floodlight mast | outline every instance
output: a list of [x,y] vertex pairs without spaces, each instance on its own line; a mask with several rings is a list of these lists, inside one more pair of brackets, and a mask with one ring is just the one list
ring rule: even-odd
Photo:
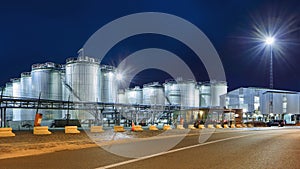
[[[274,85],[273,87],[273,45],[275,41],[275,38],[270,36],[265,38],[265,45],[270,46],[270,78],[269,76],[270,83],[269,85],[270,89],[273,89]],[[268,120],[269,122],[271,114],[273,114],[273,95],[274,94],[270,93],[269,102],[269,112],[267,121]]]
[[266,45],[270,46],[270,75],[269,79],[270,81],[269,85],[270,89],[273,89],[274,85],[273,87],[273,45],[275,41],[275,38],[273,37],[266,37],[265,42]]

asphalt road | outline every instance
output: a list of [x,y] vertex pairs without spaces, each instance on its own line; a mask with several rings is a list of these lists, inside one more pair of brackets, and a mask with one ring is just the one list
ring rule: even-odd
[[[259,129],[241,130],[229,129],[217,130],[212,134],[210,133],[202,134],[200,138],[203,138],[207,136],[208,140],[203,143],[199,143],[199,135],[195,134],[186,137],[178,144],[170,150],[166,152],[157,152],[153,145],[164,150],[164,144],[177,139],[177,137],[164,137],[160,139],[152,139],[141,141],[108,146],[103,148],[98,147],[68,151],[63,151],[35,156],[31,156],[7,159],[0,160],[0,169],[12,169],[41,168],[46,169],[50,168],[61,169],[66,169],[70,168],[74,169],[105,168],[131,168],[142,169],[149,168],[154,169],[159,168],[163,169],[168,168],[201,168],[232,168],[268,168],[272,169],[281,168],[283,169],[288,168],[300,168],[300,128],[267,128]],[[138,149],[142,148],[150,153],[143,154],[143,158],[131,158],[119,156],[108,152],[103,149],[125,151],[137,155],[133,148]]]

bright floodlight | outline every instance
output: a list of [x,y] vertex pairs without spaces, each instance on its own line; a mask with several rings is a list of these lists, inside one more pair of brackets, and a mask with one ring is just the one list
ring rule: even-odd
[[116,76],[117,80],[122,80],[123,79],[123,75],[121,73],[117,73]]
[[272,37],[268,37],[265,39],[265,43],[268,45],[272,45],[275,41],[276,40]]

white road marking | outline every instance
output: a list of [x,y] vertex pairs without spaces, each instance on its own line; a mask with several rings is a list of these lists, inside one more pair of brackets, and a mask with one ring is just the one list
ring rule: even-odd
[[251,134],[240,136],[231,137],[223,139],[212,141],[200,144],[189,146],[172,150],[165,152],[163,152],[146,156],[140,158],[129,160],[122,162],[109,165],[97,168],[95,169],[106,169],[123,165],[139,161],[151,158],[158,156],[159,156],[176,152],[181,151],[188,149],[189,149],[202,146],[211,144],[220,142],[229,140],[236,139],[253,135],[255,135],[258,133],[253,133],[255,134]]

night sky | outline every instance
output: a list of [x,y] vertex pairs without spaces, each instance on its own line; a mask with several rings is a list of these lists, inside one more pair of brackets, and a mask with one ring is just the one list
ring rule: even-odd
[[[91,35],[104,25],[113,20],[126,15],[141,12],[162,12],[172,14],[188,20],[202,30],[210,40],[219,54],[224,67],[228,84],[230,90],[240,87],[269,87],[269,57],[262,52],[255,52],[251,50],[256,44],[247,40],[251,36],[252,26],[255,21],[273,14],[275,18],[281,17],[282,20],[292,17],[297,19],[292,26],[293,30],[285,36],[288,45],[284,45],[284,52],[279,55],[274,54],[274,88],[300,91],[300,52],[299,48],[300,30],[300,0],[239,0],[183,1],[171,0],[157,1],[153,0],[149,1],[134,0],[106,1],[25,1],[12,1],[0,2],[0,47],[1,51],[0,74],[0,86],[4,86],[11,78],[20,77],[20,73],[32,70],[31,65],[37,63],[52,62],[64,64],[67,57],[77,57],[77,52]],[[127,56],[136,51],[146,48],[155,47],[171,51],[181,57],[189,66],[195,75],[198,81],[208,81],[208,76],[201,62],[189,48],[177,40],[165,36],[152,34],[145,34],[131,37],[120,42],[111,49],[103,61],[106,64],[116,65]],[[147,70],[138,74],[131,85],[139,85],[156,80],[161,82],[171,77],[166,73],[156,70]]]

